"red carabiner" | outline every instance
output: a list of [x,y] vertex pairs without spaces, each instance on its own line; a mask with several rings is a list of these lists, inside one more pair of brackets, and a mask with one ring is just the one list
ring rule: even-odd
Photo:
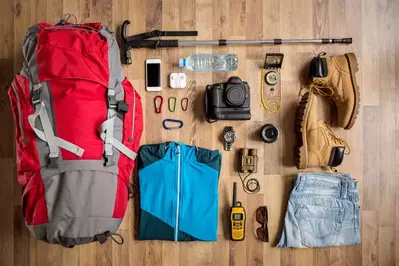
[[[156,113],[158,114],[161,113],[163,101],[163,97],[161,96],[156,96],[154,99],[155,114]],[[159,104],[157,104],[158,99],[160,99],[159,102]]]

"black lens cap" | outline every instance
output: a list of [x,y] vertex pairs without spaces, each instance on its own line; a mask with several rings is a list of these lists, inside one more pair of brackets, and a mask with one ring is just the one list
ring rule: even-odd
[[279,133],[278,129],[272,124],[267,124],[263,126],[261,130],[261,137],[265,143],[272,143],[276,141],[278,137]]

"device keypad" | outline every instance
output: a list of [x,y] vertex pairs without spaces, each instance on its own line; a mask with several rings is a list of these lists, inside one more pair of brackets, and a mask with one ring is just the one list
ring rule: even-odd
[[243,225],[242,222],[233,222],[233,229],[237,230],[242,229],[243,229]]

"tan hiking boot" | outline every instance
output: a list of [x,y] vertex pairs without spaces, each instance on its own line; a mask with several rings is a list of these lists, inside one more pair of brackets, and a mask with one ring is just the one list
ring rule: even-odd
[[[297,137],[297,145],[295,149],[296,164],[298,169],[304,169],[310,167],[337,167],[342,163],[344,154],[349,154],[350,150],[346,141],[335,136],[334,134],[324,121],[317,120],[317,96],[311,92],[306,92],[301,99],[296,114],[296,122],[295,126]],[[344,153],[346,148],[348,148],[348,153]]]
[[350,129],[354,124],[359,111],[360,95],[360,91],[356,81],[355,73],[358,71],[358,65],[356,57],[354,53],[349,53],[339,56],[329,56],[325,57],[325,53],[321,53],[318,57],[313,58],[310,64],[310,69],[309,74],[311,81],[310,90],[323,96],[330,96],[337,108],[337,125],[346,129]]

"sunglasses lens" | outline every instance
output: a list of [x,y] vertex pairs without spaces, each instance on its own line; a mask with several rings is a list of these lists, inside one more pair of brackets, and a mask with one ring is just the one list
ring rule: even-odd
[[264,242],[268,242],[268,235],[266,231],[262,228],[258,228],[256,232],[257,234],[258,239]]
[[265,211],[266,211],[265,207],[259,207],[256,212],[256,219],[258,223],[263,224],[265,220]]

